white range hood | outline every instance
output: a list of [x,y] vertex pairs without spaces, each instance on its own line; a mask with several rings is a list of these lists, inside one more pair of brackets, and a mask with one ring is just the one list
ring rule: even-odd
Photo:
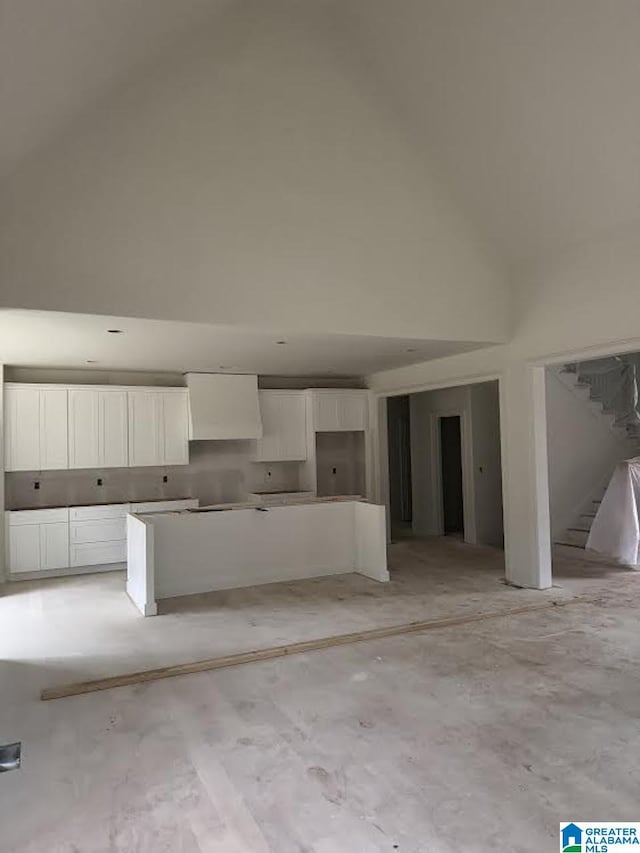
[[217,440],[256,439],[262,437],[262,425],[259,405],[257,376],[251,375],[188,373],[186,379],[189,395],[190,421],[189,440]]

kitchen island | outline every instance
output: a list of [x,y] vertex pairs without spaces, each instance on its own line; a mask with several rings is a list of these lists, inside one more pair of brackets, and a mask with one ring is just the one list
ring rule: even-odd
[[327,575],[357,572],[378,581],[387,581],[385,508],[352,496],[333,498],[310,498],[295,504],[268,505],[249,503],[172,513],[128,515],[128,558],[127,593],[144,616],[157,615],[157,601],[164,598]]

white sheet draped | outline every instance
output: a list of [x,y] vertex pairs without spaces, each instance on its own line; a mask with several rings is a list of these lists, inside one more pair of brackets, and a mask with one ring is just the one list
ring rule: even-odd
[[636,457],[619,464],[616,468],[592,525],[586,546],[588,550],[592,550],[613,558],[631,567],[640,569],[640,457]]

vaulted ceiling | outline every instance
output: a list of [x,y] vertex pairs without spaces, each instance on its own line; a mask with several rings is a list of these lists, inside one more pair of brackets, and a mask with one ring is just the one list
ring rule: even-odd
[[[347,42],[372,91],[381,97],[429,161],[436,164],[468,217],[508,261],[538,258],[572,243],[595,239],[640,218],[640,4],[635,0],[347,0],[319,4],[308,1],[309,9],[321,7]],[[82,113],[149,62],[159,61],[174,42],[214,22],[235,0],[2,0],[0,71],[3,81],[0,167],[5,174],[52,140]]]

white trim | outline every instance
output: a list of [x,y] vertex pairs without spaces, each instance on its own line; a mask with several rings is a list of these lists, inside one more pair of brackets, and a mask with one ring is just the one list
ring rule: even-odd
[[504,377],[504,373],[495,371],[485,374],[477,374],[446,380],[442,380],[410,386],[405,386],[400,389],[382,390],[371,389],[371,393],[377,398],[386,398],[398,396],[404,396],[427,391],[439,390],[468,385],[476,384],[480,384],[491,381],[496,381],[500,382]]

